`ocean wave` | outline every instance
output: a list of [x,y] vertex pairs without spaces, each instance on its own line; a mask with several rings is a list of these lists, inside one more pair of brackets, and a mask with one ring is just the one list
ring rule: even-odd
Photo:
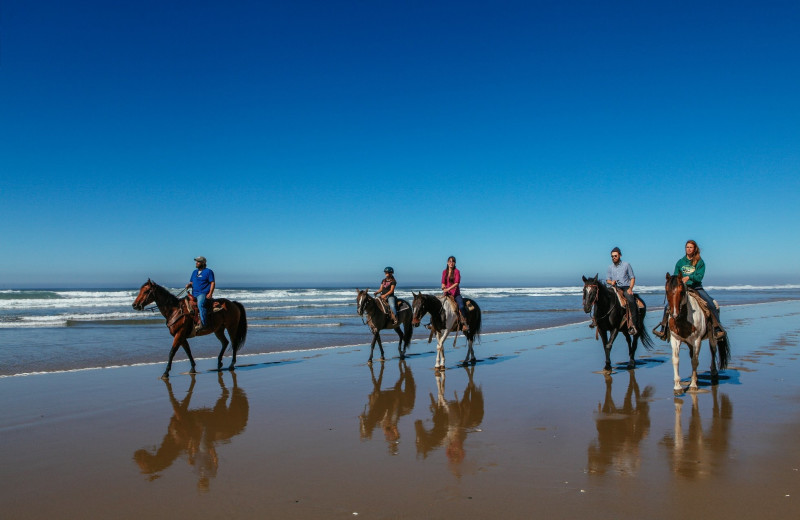
[[334,323],[317,323],[311,324],[289,323],[277,323],[273,324],[259,323],[249,323],[247,326],[257,328],[320,328],[341,327],[345,325],[345,324],[338,322]]

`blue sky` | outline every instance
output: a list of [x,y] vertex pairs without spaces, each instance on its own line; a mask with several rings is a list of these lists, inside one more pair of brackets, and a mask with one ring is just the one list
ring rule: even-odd
[[800,166],[800,5],[796,2],[230,2],[7,1],[0,7],[0,287],[138,286],[148,277],[167,284],[188,280],[195,255],[206,255],[221,285],[378,284],[384,265],[394,265],[401,284],[437,283],[448,254],[456,255],[466,285],[579,283],[581,275],[604,271],[615,244],[635,268],[639,284],[660,284],[682,254],[686,238],[698,240],[707,264],[706,284],[798,282]]

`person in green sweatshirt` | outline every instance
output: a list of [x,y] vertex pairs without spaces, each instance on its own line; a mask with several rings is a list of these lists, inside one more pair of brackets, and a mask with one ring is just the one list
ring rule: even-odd
[[[705,272],[705,264],[700,254],[700,248],[695,240],[688,240],[685,245],[685,249],[686,255],[677,261],[673,275],[681,275],[684,283],[696,292],[706,303],[713,316],[714,334],[717,339],[722,339],[726,334],[720,323],[719,312],[713,300],[708,294],[702,286],[702,282]],[[666,326],[668,314],[667,309],[665,309],[664,317],[659,325],[653,331],[655,335],[662,339],[666,339],[667,335]]]

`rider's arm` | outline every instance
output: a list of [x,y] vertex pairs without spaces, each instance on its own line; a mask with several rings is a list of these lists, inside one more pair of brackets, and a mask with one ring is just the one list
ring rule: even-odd
[[207,298],[211,298],[214,290],[215,288],[215,282],[212,281],[209,286],[209,291],[207,294]]
[[635,277],[633,277],[630,279],[629,292],[631,294],[633,294],[633,290],[635,285]]
[[695,270],[690,276],[692,283],[698,285],[702,285],[702,281],[704,276],[705,270],[705,266],[704,262],[701,258],[695,266]]
[[392,295],[393,295],[395,290],[396,284],[392,284],[390,287],[390,288],[384,296],[388,297],[387,298]]

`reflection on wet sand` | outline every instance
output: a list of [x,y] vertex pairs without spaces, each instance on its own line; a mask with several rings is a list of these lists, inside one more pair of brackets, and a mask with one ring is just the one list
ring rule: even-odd
[[384,371],[384,363],[380,363],[379,374],[377,380],[374,373],[373,365],[369,365],[372,379],[373,389],[369,396],[363,412],[359,417],[360,421],[360,435],[362,440],[371,439],[375,427],[380,424],[390,451],[393,455],[398,453],[400,436],[398,425],[399,418],[411,413],[415,404],[416,388],[412,372],[404,360],[399,360],[399,377],[393,388],[386,390],[381,390]]
[[430,394],[433,427],[427,430],[420,419],[415,422],[417,454],[426,457],[430,452],[446,443],[446,454],[449,461],[450,471],[457,477],[461,476],[461,466],[466,454],[464,444],[468,433],[475,430],[482,422],[484,415],[484,400],[481,387],[476,386],[473,380],[474,366],[463,367],[468,375],[468,382],[460,400],[455,392],[454,399],[449,401],[445,399],[445,372],[436,374],[438,395],[436,399]]
[[669,460],[672,471],[680,476],[692,479],[705,477],[718,472],[725,463],[729,446],[730,429],[732,422],[732,403],[727,394],[719,394],[717,385],[710,388],[713,401],[711,416],[711,424],[708,430],[703,429],[698,400],[705,398],[705,394],[691,393],[692,406],[688,431],[684,436],[681,414],[683,405],[683,398],[675,398],[675,418],[674,435],[666,434],[661,442],[669,451]]
[[605,395],[602,407],[599,403],[596,421],[597,439],[590,444],[588,450],[588,469],[590,474],[603,475],[610,469],[618,473],[634,475],[638,472],[641,460],[639,447],[642,440],[648,435],[650,427],[649,408],[649,401],[654,391],[653,386],[647,386],[642,393],[636,381],[634,370],[628,370],[629,380],[622,407],[617,407],[612,398],[612,377],[605,373]]
[[210,479],[216,476],[219,460],[216,450],[218,444],[227,442],[245,429],[249,414],[249,405],[245,392],[237,386],[236,374],[231,372],[234,387],[230,391],[225,385],[221,371],[217,379],[222,392],[213,408],[206,407],[193,409],[189,408],[195,384],[195,376],[191,375],[191,384],[183,400],[179,402],[175,397],[170,382],[165,382],[173,409],[173,415],[169,422],[166,433],[159,447],[153,450],[141,449],[134,452],[134,458],[142,473],[150,475],[150,479],[154,480],[160,477],[159,473],[167,469],[184,451],[188,463],[198,475],[198,488],[203,491],[209,490]]

